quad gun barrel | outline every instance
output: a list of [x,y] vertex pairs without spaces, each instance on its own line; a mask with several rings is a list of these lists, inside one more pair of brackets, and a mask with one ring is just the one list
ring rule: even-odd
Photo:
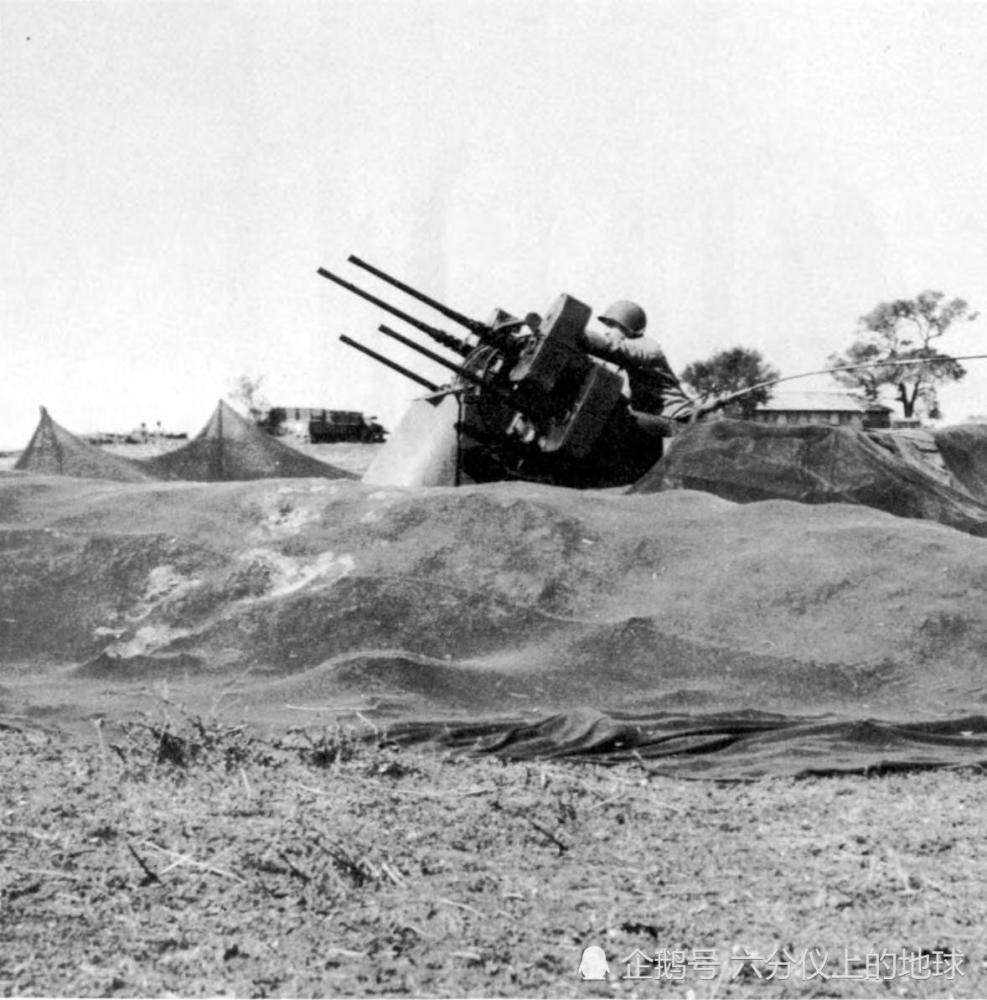
[[478,376],[462,365],[458,365],[418,344],[410,338],[401,334],[385,324],[381,324],[378,328],[380,332],[415,351],[437,364],[451,371],[464,380],[478,386],[483,386],[487,384],[485,380]]
[[433,309],[449,319],[464,327],[481,339],[488,338],[493,332],[492,327],[479,321],[472,319],[457,311],[445,305],[394,277],[366,262],[354,255],[350,255],[348,261],[363,269]]
[[355,295],[366,300],[428,335],[439,344],[464,356],[471,350],[470,346],[460,339],[409,314],[324,268],[318,268],[319,275],[335,283]]

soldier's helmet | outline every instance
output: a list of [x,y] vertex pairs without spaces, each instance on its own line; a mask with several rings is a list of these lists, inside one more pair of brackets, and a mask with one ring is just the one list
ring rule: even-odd
[[643,336],[647,322],[646,314],[641,306],[628,300],[620,300],[610,305],[599,317],[600,321],[608,326],[619,326],[628,337],[635,338]]

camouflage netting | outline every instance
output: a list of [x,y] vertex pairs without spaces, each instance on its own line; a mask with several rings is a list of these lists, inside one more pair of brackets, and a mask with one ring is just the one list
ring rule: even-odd
[[814,425],[777,427],[742,421],[722,420],[694,425],[676,439],[666,455],[629,492],[650,493],[672,489],[697,489],[737,502],[783,499],[813,504],[845,502],[868,506],[903,517],[933,520],[978,536],[987,536],[987,504],[947,485],[930,473],[901,460],[866,433],[845,428]]
[[303,454],[281,443],[238,414],[226,402],[220,401],[208,423],[194,440],[179,449],[144,460],[139,464],[155,477],[162,479],[212,482],[219,481],[237,481],[270,478],[292,478],[315,477],[332,479],[355,478],[351,473]]
[[93,733],[93,720],[131,718],[166,705],[278,729],[348,720],[366,733],[518,758],[570,756],[602,761],[644,758],[666,773],[725,778],[875,768],[987,765],[987,606],[981,597],[987,573],[987,542],[933,522],[901,518],[859,505],[739,504],[687,489],[633,496],[513,482],[439,490],[379,487],[351,481],[283,480],[203,484],[113,483],[12,475],[0,478],[0,725],[36,720]]
[[111,454],[80,439],[54,421],[45,407],[41,407],[41,417],[31,440],[14,465],[14,469],[41,474],[130,482],[142,482],[156,479],[154,475],[128,459]]
[[954,478],[977,499],[987,499],[987,425],[979,424],[970,424],[940,429],[934,433],[934,439],[944,464]]

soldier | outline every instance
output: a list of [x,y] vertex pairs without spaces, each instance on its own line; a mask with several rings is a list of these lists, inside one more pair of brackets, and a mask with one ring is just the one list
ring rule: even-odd
[[647,321],[645,311],[633,301],[621,300],[609,306],[598,318],[606,329],[594,330],[587,328],[584,334],[584,345],[589,353],[620,366],[627,374],[631,408],[640,413],[661,414],[668,396],[678,400],[685,398],[678,381],[658,343],[644,336]]

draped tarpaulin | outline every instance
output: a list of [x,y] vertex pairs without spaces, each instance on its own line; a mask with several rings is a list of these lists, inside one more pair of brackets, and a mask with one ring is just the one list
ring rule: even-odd
[[511,760],[567,759],[606,764],[637,761],[653,772],[673,776],[727,780],[855,773],[873,774],[894,771],[960,766],[987,767],[987,716],[978,715],[924,722],[833,715],[795,716],[748,710],[710,714],[695,713],[609,714],[587,710],[552,715],[538,720],[488,720],[476,722],[415,722],[396,725],[386,735],[397,744],[428,743],[464,753],[492,754]]
[[[974,535],[987,535],[987,495],[972,496],[968,491],[950,487],[937,476],[899,458],[864,431],[822,425],[772,426],[746,421],[722,419],[694,425],[676,438],[664,457],[631,490],[639,494],[678,488],[697,489],[742,503],[779,498],[814,504],[843,502],[861,504],[904,517],[934,520]],[[950,440],[944,435],[937,435],[937,442]]]
[[933,435],[935,443],[944,465],[959,484],[978,499],[987,499],[987,424],[966,424],[936,430]]

